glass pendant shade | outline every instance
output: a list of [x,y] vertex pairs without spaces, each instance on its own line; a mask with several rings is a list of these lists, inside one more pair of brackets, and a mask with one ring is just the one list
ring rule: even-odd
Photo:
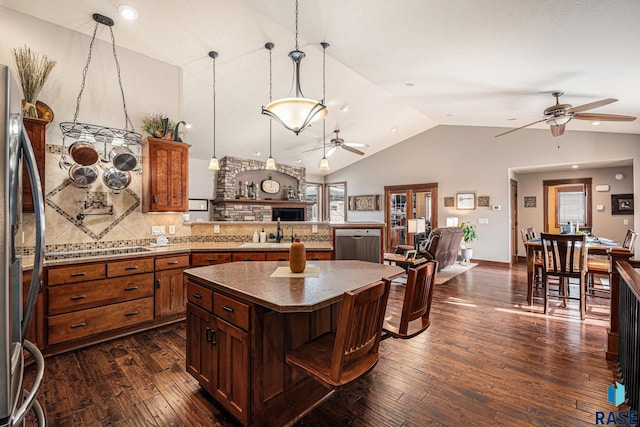
[[565,124],[569,122],[572,118],[572,116],[568,115],[564,115],[566,116],[560,116],[551,118],[546,121],[547,124],[554,126],[560,126]]
[[319,170],[328,170],[330,169],[328,159],[325,157],[323,157],[320,162]]
[[312,99],[299,97],[291,97],[276,100],[264,107],[262,113],[279,122],[286,128],[297,134],[301,132],[312,123],[322,119],[326,116],[328,112],[326,107],[322,103]]
[[267,160],[265,168],[267,170],[276,170],[276,164],[274,159],[270,156]]
[[208,168],[209,170],[218,171],[220,170],[219,163],[218,159],[215,156],[211,158]]

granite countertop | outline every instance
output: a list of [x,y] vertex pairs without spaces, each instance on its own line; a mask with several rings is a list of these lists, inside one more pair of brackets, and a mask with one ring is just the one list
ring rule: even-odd
[[[47,267],[85,262],[93,262],[114,260],[126,258],[132,258],[167,255],[185,253],[210,251],[231,252],[249,251],[256,252],[275,252],[288,251],[291,243],[258,243],[236,242],[202,242],[198,243],[170,244],[165,246],[143,246],[127,248],[95,249],[97,250],[79,251],[74,256],[60,259],[45,259],[44,266]],[[307,250],[320,251],[329,251],[333,249],[331,242],[303,242]],[[25,271],[33,267],[33,256],[24,256],[22,264]]]
[[232,295],[279,312],[310,312],[340,301],[344,292],[354,290],[385,277],[392,278],[401,275],[404,271],[401,267],[354,260],[336,260],[332,261],[307,261],[306,270],[319,267],[320,271],[317,277],[277,277],[270,277],[279,266],[288,266],[288,262],[268,261],[238,262],[186,269],[185,275],[199,283],[214,289],[223,290]]

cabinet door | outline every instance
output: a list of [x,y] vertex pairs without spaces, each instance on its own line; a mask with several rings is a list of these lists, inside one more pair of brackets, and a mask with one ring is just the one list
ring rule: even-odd
[[168,315],[181,313],[185,312],[186,296],[186,282],[183,278],[183,273],[184,269],[176,269],[172,270],[167,270],[156,272],[155,309],[155,317],[157,318]]
[[[43,293],[40,291],[37,298],[37,302],[33,312],[33,315],[25,338],[34,344],[40,349],[44,349],[44,302]],[[26,302],[28,294],[32,273],[31,271],[25,271],[23,274],[23,301]]]
[[[43,192],[45,188],[45,155],[46,133],[46,126],[49,122],[43,119],[31,118],[23,118],[24,127],[29,138],[35,157]],[[34,211],[30,180],[25,166],[23,164],[22,181],[23,192],[22,199],[24,212],[32,212]]]
[[212,382],[212,376],[214,364],[214,347],[213,342],[214,332],[214,318],[210,313],[197,307],[192,304],[187,304],[187,332],[186,355],[186,369],[200,384],[207,391],[213,393]]
[[249,334],[238,328],[216,317],[213,341],[215,348],[214,356],[213,387],[213,395],[220,402],[236,417],[246,426],[249,422],[248,418],[249,400]]
[[180,143],[149,138],[143,146],[143,174],[148,175],[143,180],[143,212],[175,212],[188,210],[188,153],[189,145]]

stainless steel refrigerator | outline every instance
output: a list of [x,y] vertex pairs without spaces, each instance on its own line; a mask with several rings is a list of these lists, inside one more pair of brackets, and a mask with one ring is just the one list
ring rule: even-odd
[[[24,338],[33,312],[39,290],[44,254],[44,209],[41,185],[31,144],[23,125],[21,107],[22,95],[20,87],[7,66],[0,65],[0,242],[2,249],[0,257],[0,427],[22,425],[26,415],[33,409],[38,425],[44,426],[46,421],[41,407],[35,398],[41,383],[44,371],[44,359],[37,347]],[[22,164],[27,168],[32,188],[35,216],[35,249],[32,278],[27,296],[23,299],[22,278],[22,261],[21,248],[23,236],[22,216]],[[36,373],[34,383],[29,385],[23,384],[24,362],[25,351],[31,354],[35,363]]]

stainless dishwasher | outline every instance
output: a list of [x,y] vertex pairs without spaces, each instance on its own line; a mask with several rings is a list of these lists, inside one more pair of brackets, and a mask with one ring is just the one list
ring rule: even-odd
[[381,229],[335,229],[335,260],[359,260],[377,263],[381,262]]

